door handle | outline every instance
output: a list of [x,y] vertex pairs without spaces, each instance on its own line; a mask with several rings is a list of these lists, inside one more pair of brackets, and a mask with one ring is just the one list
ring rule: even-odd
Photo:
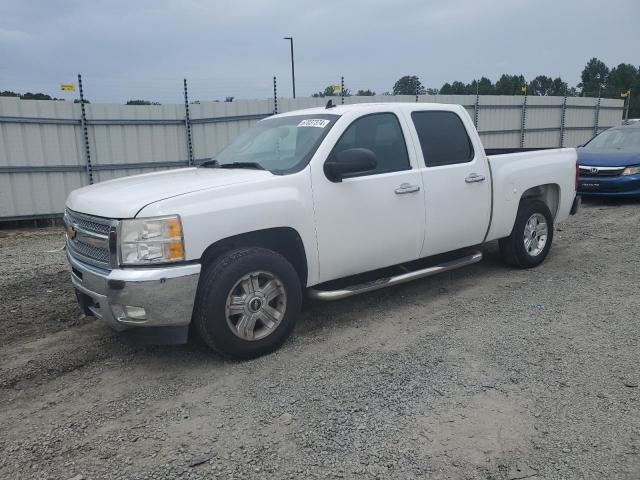
[[485,180],[485,176],[474,173],[472,173],[464,179],[466,183],[470,183],[481,182]]
[[399,187],[395,189],[395,193],[398,194],[403,194],[416,192],[420,190],[420,186],[416,185],[412,185],[408,183],[402,183]]

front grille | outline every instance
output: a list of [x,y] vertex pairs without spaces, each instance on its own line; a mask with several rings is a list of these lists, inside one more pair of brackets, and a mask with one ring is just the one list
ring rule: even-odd
[[[607,177],[616,176],[620,175],[623,171],[625,167],[618,167],[614,168],[608,167],[596,167],[581,166],[579,169],[580,175],[586,177]],[[592,171],[593,168],[596,171]]]
[[110,224],[101,224],[89,219],[75,215],[71,215],[75,224],[79,227],[85,230],[103,235],[109,235],[110,229]]
[[117,221],[109,219],[87,215],[66,209],[64,219],[67,230],[66,242],[70,255],[77,259],[108,270],[111,266],[110,236],[113,230],[115,232]]
[[71,241],[72,251],[81,255],[97,261],[103,263],[108,264],[110,257],[110,253],[108,249],[101,248],[86,244],[81,242],[77,242]]

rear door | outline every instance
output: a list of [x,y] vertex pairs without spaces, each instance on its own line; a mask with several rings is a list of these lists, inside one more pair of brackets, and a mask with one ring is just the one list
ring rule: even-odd
[[421,161],[425,168],[421,169],[426,201],[426,231],[421,256],[433,255],[481,243],[485,237],[490,219],[491,197],[491,179],[483,149],[477,141],[476,146],[466,130],[473,127],[468,116],[460,115],[454,111],[436,110],[415,110],[410,113],[411,120],[418,142],[418,154],[422,156]]

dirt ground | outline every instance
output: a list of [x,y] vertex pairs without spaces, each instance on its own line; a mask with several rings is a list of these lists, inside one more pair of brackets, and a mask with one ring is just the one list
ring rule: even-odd
[[486,247],[487,258],[475,266],[335,303],[307,303],[292,339],[274,354],[247,362],[226,361],[199,345],[142,347],[117,335],[99,321],[80,316],[69,280],[60,229],[0,230],[0,478],[5,479],[331,478],[640,479],[640,318],[640,201],[589,201],[577,216],[558,226],[551,254],[541,267],[523,272],[501,265],[494,244]]

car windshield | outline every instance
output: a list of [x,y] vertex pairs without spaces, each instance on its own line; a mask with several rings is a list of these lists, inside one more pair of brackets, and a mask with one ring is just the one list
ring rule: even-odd
[[240,168],[250,166],[267,170],[277,174],[290,173],[304,168],[320,144],[322,140],[339,117],[333,114],[315,114],[311,115],[299,115],[265,119],[260,121],[253,127],[239,136],[215,157],[218,166],[225,168],[237,166]]
[[629,149],[640,150],[640,129],[632,128],[628,129],[622,129],[608,130],[593,138],[584,148],[588,150],[600,150]]

